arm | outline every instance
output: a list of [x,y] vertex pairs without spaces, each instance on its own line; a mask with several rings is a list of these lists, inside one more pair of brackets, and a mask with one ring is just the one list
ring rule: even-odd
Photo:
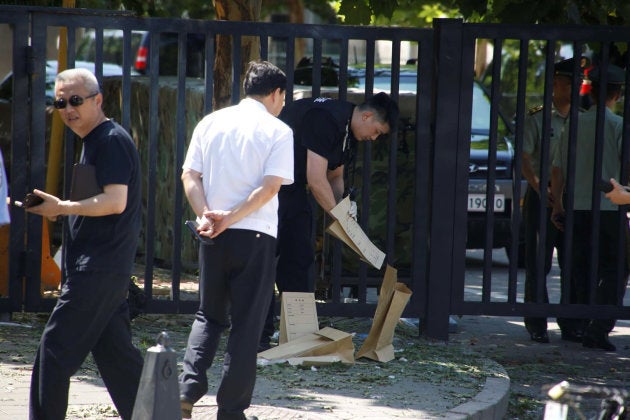
[[540,194],[539,187],[539,179],[534,170],[531,161],[531,157],[529,153],[523,151],[522,168],[522,174],[529,184],[536,192]]
[[328,163],[327,159],[310,150],[307,150],[307,165],[306,172],[307,182],[312,193],[318,204],[328,213],[337,203],[336,196],[339,192],[337,189],[341,187],[339,198],[343,193],[343,176],[340,180],[338,175],[333,173],[339,169],[338,167],[331,175],[333,184],[329,181],[328,168]]
[[342,200],[344,192],[344,180],[343,176],[344,166],[342,165],[332,171],[328,171],[327,176],[329,182],[331,186],[336,203],[338,203]]
[[199,227],[198,228],[199,234],[203,236],[210,236],[212,232],[212,226],[210,221],[203,216],[204,212],[208,211],[209,209],[206,202],[202,181],[202,174],[194,170],[188,168],[183,170],[181,178],[186,196],[193,211],[198,218]]
[[229,211],[221,210],[204,211],[204,216],[213,221],[213,227],[209,229],[210,237],[214,238],[223,232],[230,226],[259,209],[274,197],[279,191],[283,181],[282,177],[268,175],[264,177],[261,186],[253,190],[247,198]]
[[539,152],[541,140],[542,118],[542,107],[531,108],[525,116],[523,123],[523,133],[522,166],[521,173],[531,187],[540,195],[540,189],[539,168],[535,168],[533,163],[534,157],[539,156]]
[[43,203],[37,206],[27,209],[28,212],[40,215],[53,220],[58,216],[67,215],[75,215],[97,217],[123,213],[127,204],[127,185],[121,184],[110,184],[103,187],[103,192],[95,196],[79,201],[62,200],[55,196],[36,189],[32,192],[44,199]]
[[184,169],[181,178],[186,196],[193,211],[198,217],[202,216],[204,212],[209,210],[206,201],[202,181],[202,175],[201,173],[191,169]]

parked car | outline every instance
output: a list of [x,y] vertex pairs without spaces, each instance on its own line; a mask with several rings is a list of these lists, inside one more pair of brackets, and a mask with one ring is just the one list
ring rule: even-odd
[[[102,61],[123,66],[123,43],[124,31],[116,29],[103,29],[103,56]],[[96,60],[96,34],[94,29],[88,29],[78,43],[76,59],[81,61],[92,62]],[[135,54],[146,31],[134,31],[131,31],[131,44],[132,57],[135,58]]]
[[[468,212],[467,231],[467,249],[485,248],[487,178],[490,169],[488,165],[488,150],[490,131],[490,102],[488,94],[480,83],[475,81],[473,85],[471,135],[467,208]],[[495,173],[494,201],[492,205],[494,213],[494,227],[493,248],[505,248],[510,256],[509,249],[511,245],[511,224],[514,177],[513,171],[514,151],[512,140],[514,131],[511,121],[499,112],[499,121]],[[401,71],[399,81],[400,96],[416,95],[417,87],[417,75],[415,71]],[[389,91],[391,87],[391,75],[389,70],[375,70],[374,91]],[[413,110],[403,108],[405,103],[401,101],[401,117],[413,117]],[[365,77],[359,77],[358,89],[364,90]],[[523,183],[521,195],[526,191]],[[524,254],[524,245],[519,251]],[[522,182],[520,175],[517,182]]]
[[[58,62],[55,60],[48,60],[46,63],[46,104],[51,105],[54,99],[54,84],[58,69]],[[11,102],[13,95],[13,73],[10,71],[0,83],[0,103],[5,102]],[[102,67],[103,77],[114,76],[122,76],[123,70],[121,66],[111,63],[103,63]],[[95,73],[95,63],[92,62],[76,60],[74,67],[77,68],[85,68]]]
[[[186,54],[187,60],[186,77],[204,77],[205,73],[205,35],[198,33],[190,33],[187,35]],[[173,76],[177,74],[178,58],[178,34],[170,32],[160,33],[159,68],[159,74],[162,76]],[[149,74],[150,70],[150,43],[151,36],[149,32],[145,32],[143,36],[137,51],[135,63],[135,70],[141,74]]]
[[[339,65],[330,57],[323,57],[321,65],[321,86],[339,86]],[[312,85],[313,71],[313,63],[311,57],[303,57],[298,63],[294,70],[294,84],[302,86],[308,86]],[[362,74],[361,70],[349,68],[346,83],[346,87],[356,87],[358,84],[358,75]]]

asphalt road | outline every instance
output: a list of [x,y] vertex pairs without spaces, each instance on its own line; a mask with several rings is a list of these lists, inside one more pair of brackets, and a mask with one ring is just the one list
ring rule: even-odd
[[[449,335],[449,343],[470,347],[482,355],[499,363],[506,369],[511,380],[510,395],[509,419],[542,419],[546,397],[545,388],[565,380],[572,384],[620,387],[630,391],[630,320],[619,320],[609,338],[617,347],[617,352],[606,352],[602,350],[584,348],[581,344],[561,340],[559,328],[552,317],[547,321],[551,343],[543,344],[531,341],[520,317],[465,316],[453,318],[457,321],[457,331]],[[466,289],[465,295],[468,300],[481,299],[481,280],[483,268],[483,251],[470,249],[467,253]],[[492,275],[492,298],[501,301],[507,298],[507,281],[509,266],[504,250],[494,250],[493,254]],[[554,265],[548,279],[548,289],[551,302],[558,302],[560,297],[559,270],[554,260]],[[587,417],[594,416],[600,401],[592,398],[582,400],[580,409]],[[523,299],[524,270],[519,270],[518,301]],[[630,290],[625,294],[624,305],[630,305]]]

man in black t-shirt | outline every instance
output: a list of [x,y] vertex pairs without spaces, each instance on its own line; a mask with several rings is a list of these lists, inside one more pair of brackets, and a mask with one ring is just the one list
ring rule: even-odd
[[[363,104],[356,106],[352,103],[328,98],[310,98],[299,100],[285,106],[279,117],[294,130],[294,184],[281,187],[279,195],[278,260],[276,275],[276,284],[279,291],[314,292],[314,279],[313,274],[314,252],[312,233],[312,211],[309,201],[309,192],[326,213],[331,211],[344,196],[344,166],[350,163],[355,141],[373,141],[389,132],[396,123],[398,116],[398,106],[386,93],[380,93],[371,97]],[[260,351],[269,348],[270,337],[274,332],[274,299],[272,301],[259,347]]]
[[68,216],[68,230],[64,244],[64,280],[61,293],[44,330],[34,364],[31,381],[30,404],[30,419],[64,419],[66,414],[70,378],[80,367],[90,351],[116,407],[122,419],[131,419],[143,364],[142,356],[131,340],[129,310],[126,298],[141,224],[141,185],[139,156],[132,139],[123,128],[106,117],[101,108],[103,100],[95,75],[84,69],[71,69],[62,72],[56,77],[54,105],[64,123],[83,140],[83,153],[81,163],[94,166],[96,183],[102,192],[81,200],[63,200],[39,190],[32,191],[44,200],[42,204],[27,208],[29,212],[54,220],[59,216]]

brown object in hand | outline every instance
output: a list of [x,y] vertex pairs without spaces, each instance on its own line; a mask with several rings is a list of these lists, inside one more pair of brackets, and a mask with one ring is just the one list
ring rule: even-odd
[[78,201],[95,196],[103,192],[96,179],[95,166],[91,165],[76,163],[73,168],[72,180],[70,192],[70,200],[74,201]]
[[33,207],[43,203],[44,200],[39,196],[32,193],[28,193],[25,197],[22,202],[22,206],[25,208]]

